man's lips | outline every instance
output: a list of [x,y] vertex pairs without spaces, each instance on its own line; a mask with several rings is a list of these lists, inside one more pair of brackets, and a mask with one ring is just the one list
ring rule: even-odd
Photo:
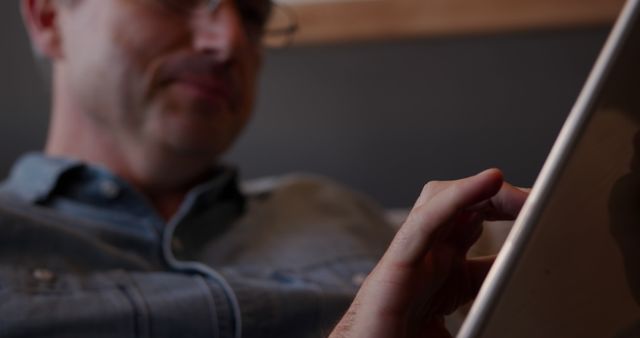
[[227,101],[231,101],[233,95],[232,94],[231,86],[226,81],[222,81],[214,77],[210,76],[184,75],[186,76],[180,76],[169,80],[165,82],[165,85],[178,85],[183,88],[198,96],[204,97],[210,101],[220,102],[222,100]]

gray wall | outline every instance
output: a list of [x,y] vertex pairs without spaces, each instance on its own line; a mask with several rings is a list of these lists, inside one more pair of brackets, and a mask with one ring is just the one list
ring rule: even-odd
[[[300,47],[269,52],[265,63],[258,108],[253,122],[227,159],[241,166],[246,178],[296,171],[313,172],[328,175],[374,197],[387,206],[405,206],[411,204],[424,182],[430,179],[449,179],[472,174],[486,167],[497,166],[504,170],[508,179],[520,185],[531,185],[606,36],[607,27],[574,30],[533,32],[490,36],[413,40],[316,47]],[[41,148],[45,136],[47,99],[30,55],[28,45],[18,19],[16,1],[1,1],[0,6],[1,31],[3,44],[0,59],[1,82],[0,121],[3,131],[0,135],[0,174],[6,173],[12,161],[22,152]]]
[[12,162],[19,154],[28,149],[39,149],[44,141],[47,119],[47,111],[48,101],[44,92],[43,81],[34,67],[34,64],[18,12],[18,0],[0,1],[0,62],[0,131],[0,177],[6,173]]
[[426,180],[458,178],[494,166],[502,168],[507,178],[517,184],[527,186],[532,184],[601,47],[609,29],[600,27],[580,30],[536,32],[491,36],[421,40],[336,46],[299,48],[271,52],[266,63],[259,106],[254,122],[229,158],[242,166],[248,177],[292,171],[311,171],[329,175],[373,196],[388,206],[410,205]]

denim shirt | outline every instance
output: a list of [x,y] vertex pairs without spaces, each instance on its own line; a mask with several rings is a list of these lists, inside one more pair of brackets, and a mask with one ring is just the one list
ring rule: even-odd
[[30,154],[17,161],[9,178],[0,186],[0,337],[321,337],[326,335],[348,306],[363,279],[383,253],[393,233],[377,208],[366,198],[324,178],[301,175],[294,175],[257,181],[239,188],[235,171],[225,167],[216,168],[209,180],[191,190],[175,216],[165,223],[142,194],[105,169],[90,166],[74,160]]

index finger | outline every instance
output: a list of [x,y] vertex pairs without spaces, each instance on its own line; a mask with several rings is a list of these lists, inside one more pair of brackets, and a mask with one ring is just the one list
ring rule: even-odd
[[495,195],[500,190],[503,181],[501,172],[496,169],[489,169],[475,176],[456,181],[447,182],[432,196],[422,196],[430,193],[426,190],[420,198],[426,202],[416,205],[404,224],[399,230],[385,255],[386,260],[402,265],[413,265],[419,263],[424,258],[431,248],[439,232],[444,231],[458,213]]

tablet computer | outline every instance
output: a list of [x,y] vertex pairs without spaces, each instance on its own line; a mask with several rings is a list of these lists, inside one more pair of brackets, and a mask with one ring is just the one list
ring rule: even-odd
[[484,337],[536,337],[640,337],[640,15],[639,0],[628,0],[607,41],[534,186],[528,199],[458,334],[459,338]]

